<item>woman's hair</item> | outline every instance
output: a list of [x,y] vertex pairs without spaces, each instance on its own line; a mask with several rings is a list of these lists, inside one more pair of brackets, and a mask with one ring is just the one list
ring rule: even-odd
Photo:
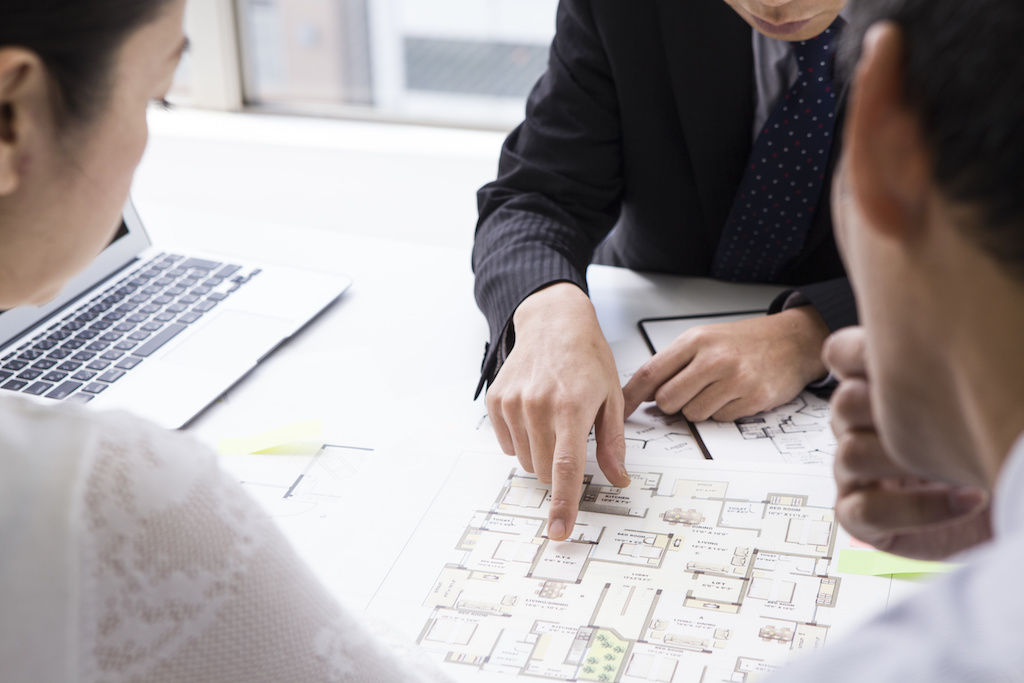
[[87,121],[105,102],[112,85],[112,69],[117,52],[134,30],[155,19],[170,0],[0,0],[0,48],[21,47],[38,55],[45,65],[54,83],[58,116],[65,121]]

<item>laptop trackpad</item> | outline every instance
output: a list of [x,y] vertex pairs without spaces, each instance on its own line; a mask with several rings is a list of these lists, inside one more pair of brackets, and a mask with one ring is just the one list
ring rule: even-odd
[[161,360],[165,362],[192,367],[202,366],[219,368],[253,365],[288,335],[293,324],[286,320],[244,311],[224,310],[214,312],[205,320],[198,323],[195,329]]

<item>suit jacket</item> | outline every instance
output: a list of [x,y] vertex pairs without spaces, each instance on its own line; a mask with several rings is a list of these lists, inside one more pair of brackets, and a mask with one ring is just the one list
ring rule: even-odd
[[[519,302],[537,290],[556,281],[570,281],[586,290],[585,269],[593,261],[648,271],[708,277],[717,246],[752,148],[755,89],[751,29],[723,0],[561,0],[548,68],[528,98],[525,121],[511,133],[503,146],[497,179],[478,192],[479,217],[473,254],[476,300],[489,321],[492,342],[484,357],[482,380],[492,380],[499,366],[498,342]],[[802,251],[779,281],[797,286],[832,329],[856,323],[855,303],[833,238],[828,191],[838,149],[833,148],[823,195]]]

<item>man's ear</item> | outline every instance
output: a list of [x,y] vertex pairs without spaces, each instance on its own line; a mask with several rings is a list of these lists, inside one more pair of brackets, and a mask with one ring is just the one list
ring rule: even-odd
[[0,53],[0,196],[6,196],[15,192],[21,183],[25,159],[27,138],[32,127],[30,123],[30,111],[37,116],[41,90],[45,94],[45,77],[41,61],[31,52],[18,48],[1,48]]
[[904,84],[904,44],[902,30],[892,22],[881,22],[871,27],[865,36],[861,59],[858,63],[852,86],[844,133],[844,151],[847,156],[849,189],[868,225],[895,238],[912,238],[921,224],[930,187],[930,158],[917,117],[906,102]]

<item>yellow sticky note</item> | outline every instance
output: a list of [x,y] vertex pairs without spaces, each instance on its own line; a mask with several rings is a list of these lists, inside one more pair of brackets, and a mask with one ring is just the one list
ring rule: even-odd
[[838,571],[842,573],[876,576],[895,575],[906,577],[913,575],[926,575],[949,572],[956,568],[954,564],[943,562],[915,560],[875,550],[849,549],[842,549],[839,554]]
[[297,422],[246,437],[223,439],[218,442],[217,449],[220,454],[310,454],[318,452],[323,447],[323,420],[316,419]]

